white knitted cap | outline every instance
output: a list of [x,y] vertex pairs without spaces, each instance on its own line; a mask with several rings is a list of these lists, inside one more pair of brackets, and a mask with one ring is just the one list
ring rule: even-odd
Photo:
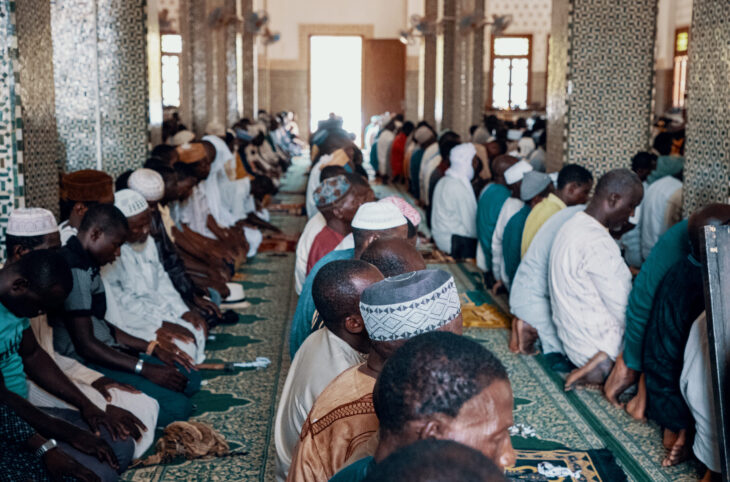
[[132,173],[128,179],[128,187],[133,190],[139,193],[148,201],[158,201],[163,198],[165,190],[164,181],[161,175],[157,172],[151,169],[145,168],[139,168]]
[[50,211],[42,208],[20,208],[12,211],[9,217],[6,234],[15,236],[24,237],[40,236],[50,234],[59,231],[58,225],[54,216]]
[[391,203],[369,202],[360,206],[355,215],[352,221],[352,228],[368,230],[384,230],[393,228],[407,224],[407,220],[396,206]]
[[520,160],[505,171],[504,175],[505,181],[508,185],[511,185],[521,181],[525,173],[533,170],[531,164],[524,160]]
[[116,192],[114,196],[115,200],[114,204],[128,219],[143,212],[150,207],[144,197],[139,193],[131,189],[124,189]]

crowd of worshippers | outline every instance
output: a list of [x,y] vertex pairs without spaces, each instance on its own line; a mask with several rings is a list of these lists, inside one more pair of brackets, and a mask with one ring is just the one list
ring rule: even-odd
[[60,224],[50,211],[40,208],[19,208],[10,213],[5,240],[7,261],[0,273],[0,309],[1,313],[0,402],[3,480],[113,480],[151,447],[157,429],[188,418],[196,411],[190,397],[201,388],[201,376],[196,366],[204,361],[207,332],[219,325],[238,323],[238,315],[232,310],[242,302],[239,283],[230,283],[237,268],[255,255],[265,236],[279,236],[279,230],[270,223],[266,207],[292,157],[301,153],[302,144],[290,128],[291,118],[260,113],[254,122],[244,119],[228,130],[211,124],[202,140],[179,125],[139,168],[114,178],[98,170],[82,170],[62,175],[60,189]]
[[[451,439],[478,449],[501,469],[514,460],[507,429],[511,420],[509,383],[499,362],[482,349],[444,331],[459,333],[461,319],[452,278],[441,270],[428,270],[417,248],[420,213],[400,195],[377,201],[363,174],[372,170],[380,182],[396,184],[422,207],[436,248],[458,260],[475,259],[492,294],[507,297],[513,319],[509,347],[514,354],[532,355],[541,350],[554,370],[565,374],[565,390],[583,387],[600,388],[609,401],[638,420],[653,419],[663,430],[664,466],[674,465],[693,455],[707,467],[707,478],[720,473],[719,444],[713,404],[700,256],[702,227],[730,222],[730,205],[709,204],[682,219],[683,128],[663,124],[654,135],[652,149],[625,160],[626,168],[608,171],[596,179],[588,169],[571,163],[553,174],[545,174],[545,122],[539,118],[507,123],[491,116],[471,129],[469,140],[448,129],[439,135],[426,121],[415,125],[398,114],[375,117],[364,133],[371,166],[363,165],[362,155],[335,117],[321,123],[311,142],[312,164],[306,196],[309,220],[297,245],[295,281],[299,298],[288,342],[293,362],[284,387],[275,422],[278,480],[385,480],[377,468],[419,439]],[[493,404],[478,411],[480,389]],[[471,368],[456,362],[459,352]],[[478,387],[465,394],[457,386]]]

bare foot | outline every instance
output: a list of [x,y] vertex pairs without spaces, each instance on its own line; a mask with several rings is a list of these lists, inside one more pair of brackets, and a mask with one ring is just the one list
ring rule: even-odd
[[509,341],[509,350],[513,353],[519,353],[520,349],[519,348],[520,343],[519,342],[519,335],[517,325],[518,318],[513,317],[511,325],[511,329]]
[[602,385],[611,370],[613,363],[605,352],[598,352],[594,357],[589,360],[585,365],[571,372],[568,376],[565,383],[565,391],[569,391],[575,388],[583,386],[598,386]]
[[616,407],[622,408],[622,404],[619,403],[618,398],[626,389],[635,383],[639,375],[636,371],[628,367],[625,363],[621,353],[617,358],[615,364],[604,385],[604,394],[610,403]]
[[688,431],[685,429],[680,430],[678,434],[668,429],[664,429],[663,444],[667,452],[665,457],[662,462],[662,466],[665,467],[676,465],[687,459],[689,455],[690,444]]
[[644,373],[639,378],[637,394],[630,400],[626,406],[626,410],[635,420],[646,421],[646,410],[647,398],[645,378]]
[[516,321],[519,346],[519,353],[529,355],[534,355],[536,352],[534,345],[538,338],[538,333],[536,329],[522,319],[516,318],[518,319],[512,321],[514,325]]

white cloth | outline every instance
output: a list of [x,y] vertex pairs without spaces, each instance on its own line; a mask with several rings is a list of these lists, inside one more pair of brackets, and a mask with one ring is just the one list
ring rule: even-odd
[[[478,268],[482,271],[487,272],[486,255],[482,246],[481,242],[477,242],[477,247],[476,264]],[[485,193],[489,187],[493,185],[491,182],[484,186],[479,194],[477,204],[481,198]]]
[[181,203],[177,201],[171,208],[171,214],[176,223],[181,224],[186,224],[192,231],[212,239],[218,239],[207,226],[207,221],[210,211],[205,191],[199,183],[193,189],[190,196]]
[[641,252],[643,260],[645,260],[660,237],[670,226],[667,225],[665,217],[669,201],[672,196],[677,190],[682,188],[682,182],[671,176],[666,176],[650,184],[646,190],[642,203],[642,210],[640,223],[641,233]]
[[314,192],[320,183],[321,170],[327,161],[331,160],[332,155],[323,155],[313,167],[311,168],[308,180],[305,198],[305,203],[307,215],[310,219],[317,213],[319,212],[314,201]]
[[421,202],[428,204],[429,200],[429,183],[431,175],[436,168],[441,163],[441,159],[438,142],[435,142],[427,147],[423,154],[419,174],[419,182],[420,198]]
[[335,247],[334,251],[350,249],[354,249],[354,238],[352,234],[353,233],[350,233],[341,240],[339,244]]
[[181,319],[181,316],[189,310],[173,285],[159,258],[157,249],[152,237],[148,236],[145,242],[135,245],[127,243],[122,246],[119,258],[114,263],[102,266],[101,273],[106,293],[107,311],[105,317],[107,321],[132,335],[150,342],[158,337],[156,333],[164,320],[187,328],[194,336],[197,345],[190,343],[175,343],[198,363],[202,363],[205,358],[205,337],[203,331],[197,329],[191,324]]
[[365,355],[357,351],[325,327],[308,336],[297,352],[287,375],[277,411],[274,429],[276,452],[276,476],[278,481],[285,481],[295,448],[299,439],[301,428],[317,398],[331,381],[347,369],[365,361]]
[[378,171],[379,175],[386,175],[388,171],[388,166],[390,159],[390,152],[395,136],[394,132],[389,130],[384,130],[378,138],[377,143]]
[[206,136],[202,139],[213,144],[216,150],[216,156],[211,166],[207,179],[201,183],[205,192],[210,212],[221,227],[229,227],[247,216],[248,212],[245,206],[249,206],[250,186],[250,180],[247,178],[231,181],[226,171],[231,168],[230,164],[235,162],[235,158],[223,140],[216,136]]
[[556,236],[560,228],[576,213],[585,209],[585,205],[578,205],[565,208],[559,211],[552,216],[543,224],[535,235],[519,265],[512,283],[509,298],[510,310],[512,314],[528,323],[537,330],[542,344],[542,353],[565,353],[553,323],[549,289],[549,269],[550,253]]
[[322,214],[318,212],[311,218],[307,222],[297,242],[295,268],[294,273],[296,294],[300,294],[306,277],[306,271],[308,258],[313,242],[316,237],[326,225],[326,220]]
[[581,367],[600,351],[604,352],[613,360],[621,353],[625,328],[625,313],[632,282],[631,274],[622,257],[618,246],[605,227],[594,218],[584,212],[579,212],[562,226],[554,241],[550,257],[550,272],[549,283],[553,320],[567,356],[574,365]]
[[693,446],[693,450],[697,458],[713,472],[721,473],[720,446],[714,399],[706,318],[704,312],[694,323],[691,329],[684,354],[684,364],[680,379],[680,389],[684,399],[689,407],[695,421],[696,432]]
[[[641,212],[644,199],[642,201],[635,209],[634,219],[638,219],[634,228],[626,233],[620,238],[619,243],[621,246],[624,253],[624,257],[628,265],[633,267],[640,268],[643,263],[641,244]],[[645,180],[643,184],[645,194],[649,185]]]
[[447,254],[451,254],[451,241],[454,234],[469,238],[477,238],[476,218],[477,208],[477,202],[472,188],[468,181],[450,176],[444,176],[436,185],[434,192],[431,219],[431,233],[438,248]]
[[492,238],[492,271],[493,275],[497,281],[502,281],[505,286],[509,286],[509,281],[503,256],[503,237],[506,226],[510,219],[524,206],[524,202],[514,197],[509,197],[504,203],[500,211]]
[[530,137],[522,137],[518,142],[518,150],[522,159],[528,159],[529,157],[535,149],[535,144],[534,140]]
[[67,241],[73,236],[78,235],[78,230],[70,225],[68,220],[61,222],[59,228],[61,240],[62,245],[66,245]]

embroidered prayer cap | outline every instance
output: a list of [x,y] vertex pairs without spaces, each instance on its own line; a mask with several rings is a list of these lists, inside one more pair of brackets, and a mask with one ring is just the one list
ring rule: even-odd
[[407,224],[406,219],[398,208],[392,203],[370,202],[364,204],[359,207],[351,223],[352,228],[367,230],[383,230],[390,229]]
[[365,289],[361,296],[360,309],[367,332],[371,340],[380,341],[391,341],[408,339],[420,334],[436,330],[456,318],[461,312],[460,299],[452,276],[445,271],[437,269],[427,269],[394,276],[374,284]]
[[7,235],[22,237],[28,237],[41,236],[57,232],[59,231],[57,222],[53,214],[48,210],[41,208],[19,208],[11,211],[8,221],[6,232]]
[[141,214],[150,207],[144,197],[139,193],[131,189],[123,189],[114,193],[114,205],[128,218]]
[[548,174],[535,171],[531,171],[526,173],[525,172],[520,189],[520,199],[525,202],[529,201],[539,194],[543,192],[552,182]]
[[62,177],[60,189],[60,199],[64,200],[80,202],[97,202],[101,199],[107,198],[111,199],[114,192],[114,181],[110,175],[101,171],[95,170],[81,170],[67,174]]
[[413,226],[418,227],[421,221],[421,216],[419,213],[409,202],[402,198],[397,196],[389,196],[377,202],[388,202],[393,204],[399,209],[403,216],[409,220],[413,225]]
[[506,183],[509,185],[515,184],[523,179],[525,173],[533,170],[532,166],[528,162],[524,160],[520,160],[505,171],[504,176]]
[[226,137],[226,129],[224,125],[218,122],[213,121],[213,122],[208,123],[205,129],[205,135],[211,135],[219,137]]
[[204,146],[200,143],[188,143],[178,146],[176,150],[178,154],[179,162],[189,164],[204,160],[207,156]]
[[422,125],[415,130],[414,134],[414,138],[417,143],[421,144],[425,142],[435,135],[433,132],[428,126]]
[[183,130],[178,132],[172,137],[171,141],[171,145],[175,146],[179,146],[193,142],[195,139],[195,134],[188,130]]
[[313,194],[313,198],[317,208],[324,208],[344,198],[350,191],[352,186],[344,175],[339,175],[337,176],[325,179],[315,190]]
[[145,168],[139,168],[132,173],[128,180],[128,187],[133,190],[139,193],[148,201],[158,201],[164,197],[165,187],[163,178],[159,173],[151,169]]

